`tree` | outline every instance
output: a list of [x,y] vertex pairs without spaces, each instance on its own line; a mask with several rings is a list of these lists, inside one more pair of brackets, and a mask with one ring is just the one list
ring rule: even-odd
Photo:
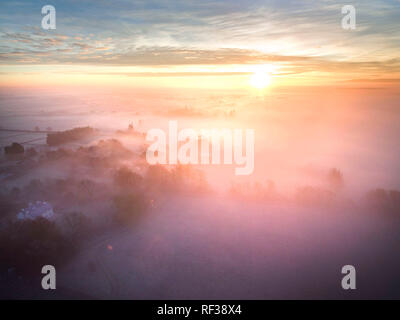
[[329,171],[328,176],[328,181],[330,186],[334,191],[338,191],[343,188],[344,184],[343,175],[338,169],[334,168],[333,168]]
[[63,263],[75,253],[75,248],[69,240],[64,237],[58,227],[52,222],[44,218],[38,218],[34,220],[26,220],[14,222],[6,227],[0,234],[0,269],[6,270],[11,267],[15,268],[18,274],[29,275],[38,274],[43,265],[47,265],[50,260],[54,264]]
[[115,172],[114,177],[114,181],[118,186],[123,188],[138,187],[142,182],[142,177],[138,174],[132,171],[128,168],[126,167],[122,167]]
[[145,201],[143,196],[131,194],[126,194],[122,195],[114,196],[113,203],[116,210],[114,217],[115,222],[122,224],[131,223],[138,220],[142,216],[145,211],[147,207],[146,201]]

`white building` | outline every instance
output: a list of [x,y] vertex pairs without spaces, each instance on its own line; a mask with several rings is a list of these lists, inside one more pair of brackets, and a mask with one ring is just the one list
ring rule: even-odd
[[17,215],[17,219],[20,220],[27,220],[25,219],[33,220],[39,217],[42,217],[51,220],[54,216],[53,208],[52,207],[50,203],[43,201],[37,201],[34,203],[29,203],[28,207],[21,210]]

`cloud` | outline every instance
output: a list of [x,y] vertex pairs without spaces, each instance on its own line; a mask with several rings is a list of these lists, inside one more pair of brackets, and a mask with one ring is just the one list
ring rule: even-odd
[[[274,63],[279,65],[281,74],[296,74],[308,72],[360,72],[372,75],[391,71],[399,73],[400,31],[397,24],[400,19],[399,3],[392,1],[345,1],[341,3],[334,1],[277,0],[233,1],[193,1],[189,0],[165,1],[134,1],[116,0],[111,3],[107,1],[75,1],[66,3],[58,0],[53,1],[57,14],[57,29],[50,31],[40,29],[40,5],[35,1],[18,2],[5,0],[0,3],[0,64],[37,64],[72,64],[138,66],[203,65],[255,64]],[[357,12],[357,27],[356,31],[342,30],[341,25],[341,6],[345,4],[355,5]]]

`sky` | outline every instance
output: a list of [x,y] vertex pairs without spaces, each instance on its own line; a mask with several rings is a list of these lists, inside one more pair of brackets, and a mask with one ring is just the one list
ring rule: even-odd
[[[15,86],[65,84],[88,84],[123,85],[127,83],[145,86],[241,87],[250,75],[261,69],[271,75],[274,85],[345,84],[351,83],[397,85],[400,81],[400,0],[344,1],[275,0],[235,1],[194,1],[190,0],[170,1],[86,0],[18,1],[2,0],[0,4],[0,86]],[[41,29],[41,8],[49,3],[56,8],[56,30]],[[356,9],[356,30],[346,30],[342,28],[342,6],[352,4]]]

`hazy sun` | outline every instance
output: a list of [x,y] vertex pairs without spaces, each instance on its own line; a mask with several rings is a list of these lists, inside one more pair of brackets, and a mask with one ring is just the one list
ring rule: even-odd
[[250,84],[254,87],[260,89],[262,89],[266,87],[270,84],[271,80],[271,77],[269,73],[265,71],[257,71],[255,72],[254,72],[250,79]]

